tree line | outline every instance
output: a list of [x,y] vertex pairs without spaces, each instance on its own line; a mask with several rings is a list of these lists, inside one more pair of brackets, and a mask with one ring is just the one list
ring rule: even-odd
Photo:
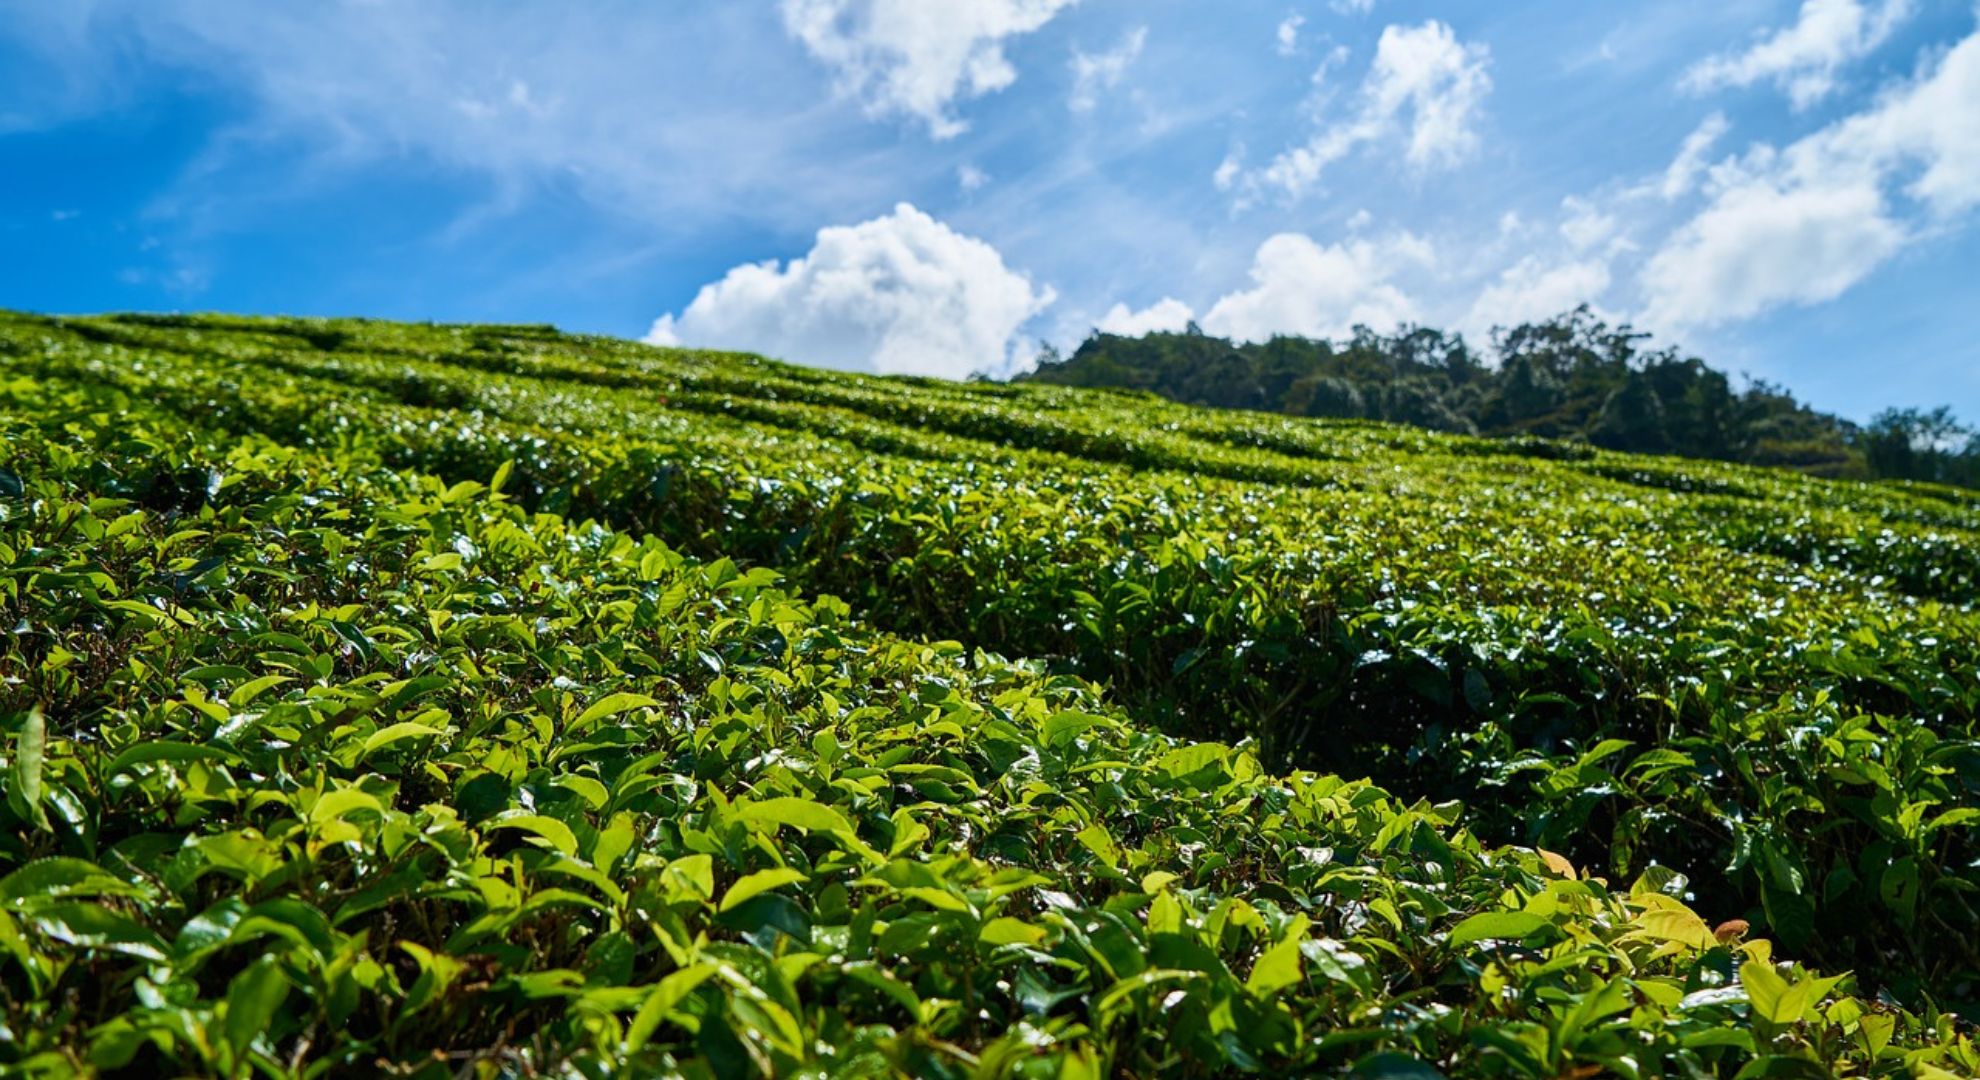
[[1185,330],[1128,337],[1096,331],[1068,357],[1047,346],[1035,369],[1015,378],[1058,385],[1138,389],[1185,403],[1305,416],[1381,420],[1464,434],[1541,437],[1579,441],[1606,448],[1786,467],[1828,477],[1918,480],[1980,488],[1980,432],[1960,422],[1949,408],[1885,410],[1864,425],[1812,409],[1779,385],[1760,380],[1735,381],[1725,373],[1670,347],[1648,348],[1651,335],[1626,325],[1611,326],[1584,306],[1552,319],[1493,331],[1490,348],[1481,355],[1458,334],[1410,325],[1386,335],[1358,325],[1344,342],[1286,336],[1245,344],[1206,334],[1193,322]]

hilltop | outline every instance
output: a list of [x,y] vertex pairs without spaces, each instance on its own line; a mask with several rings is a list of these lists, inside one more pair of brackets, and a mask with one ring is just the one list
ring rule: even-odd
[[1966,1017],[1980,1004],[1980,494],[1943,484],[1847,481],[1537,437],[1486,438],[1376,422],[1209,410],[1116,390],[865,377],[529,327],[197,316],[0,317],[0,541],[5,551],[0,916],[7,1067],[227,1073],[370,1069],[581,1074],[1083,1076],[1358,1070],[1362,1075],[1940,1075],[1980,1072]]
[[1015,376],[1016,381],[1072,386],[1145,390],[1182,403],[1329,418],[1384,420],[1448,432],[1506,437],[1539,436],[1627,451],[1780,466],[1831,478],[1920,480],[1980,488],[1980,437],[1946,409],[1885,409],[1864,426],[1809,408],[1780,386],[1757,380],[1738,387],[1730,375],[1676,349],[1649,347],[1650,333],[1609,325],[1583,307],[1552,319],[1498,330],[1483,351],[1456,334],[1408,325],[1387,336],[1360,326],[1343,342],[1283,336],[1260,342],[1234,342],[1189,328],[1134,337],[1095,332],[1068,357],[1048,350],[1035,370]]

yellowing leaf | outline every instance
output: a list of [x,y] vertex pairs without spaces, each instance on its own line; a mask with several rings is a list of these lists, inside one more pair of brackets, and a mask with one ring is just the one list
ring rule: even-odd
[[1896,1018],[1887,1014],[1873,1013],[1862,1016],[1858,1021],[1858,1034],[1869,1056],[1874,1059],[1890,1044],[1897,1025]]
[[1656,894],[1650,894],[1643,898],[1652,901],[1631,921],[1640,936],[1659,941],[1675,942],[1694,949],[1708,949],[1716,945],[1716,939],[1711,929],[1700,916],[1679,902]]
[[1563,856],[1547,850],[1535,848],[1536,851],[1550,870],[1563,877],[1573,879],[1577,876],[1576,870],[1572,863]]
[[1046,931],[1011,917],[999,917],[986,922],[979,934],[979,940],[992,946],[1013,944],[1036,945],[1044,941],[1048,935]]

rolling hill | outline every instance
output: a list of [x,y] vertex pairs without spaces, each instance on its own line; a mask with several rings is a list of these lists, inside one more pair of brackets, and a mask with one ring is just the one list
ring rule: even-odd
[[1348,1071],[1373,1076],[1967,1075],[1980,1070],[1966,1017],[1980,1004],[1980,494],[1931,484],[1846,482],[1757,467],[1626,454],[1540,438],[1488,439],[1375,423],[1208,411],[1120,391],[862,377],[523,327],[173,316],[0,316],[1,717],[7,728],[0,838],[0,1065],[23,1072],[254,1073],[1104,1076]]

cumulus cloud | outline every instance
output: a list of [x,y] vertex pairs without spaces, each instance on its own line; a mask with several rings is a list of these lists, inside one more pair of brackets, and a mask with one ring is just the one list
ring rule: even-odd
[[1145,43],[1147,28],[1143,26],[1131,30],[1114,49],[1091,54],[1075,49],[1072,60],[1073,88],[1068,100],[1069,107],[1076,112],[1090,111],[1096,106],[1100,92],[1118,85],[1128,69],[1139,56]]
[[1898,250],[1905,241],[1904,230],[1890,218],[1876,186],[1858,182],[1787,189],[1769,180],[1753,180],[1725,190],[1707,209],[1685,225],[1644,269],[1645,284],[1652,298],[1652,325],[1682,326],[1744,318],[1785,302],[1809,304],[1835,298]]
[[1587,200],[1569,195],[1563,200],[1562,207],[1565,216],[1560,226],[1561,234],[1576,252],[1588,251],[1616,238],[1621,226],[1614,214]]
[[1054,301],[1054,291],[1007,267],[996,248],[956,231],[904,202],[890,214],[856,225],[821,229],[809,253],[784,264],[772,261],[735,267],[720,280],[704,286],[680,315],[663,315],[651,326],[648,342],[753,351],[809,365],[892,374],[923,374],[957,378],[1010,365],[1022,326]]
[[1845,169],[1871,170],[1890,182],[1905,180],[1902,190],[1942,219],[1980,206],[1980,107],[1980,32],[1962,40],[1912,81],[1882,96],[1874,107],[1833,124],[1788,152],[1789,166],[1797,176],[1810,177]]
[[1449,26],[1432,21],[1415,28],[1387,27],[1381,37],[1369,84],[1372,112],[1388,121],[1407,111],[1411,117],[1407,158],[1419,166],[1456,164],[1476,148],[1478,138],[1472,127],[1478,107],[1491,85],[1486,73],[1488,54],[1484,45],[1460,43]]
[[1010,39],[1039,29],[1077,0],[946,0],[940,4],[919,0],[781,0],[785,27],[812,55],[836,71],[845,90],[861,98],[874,114],[904,114],[923,121],[938,140],[953,137],[967,128],[952,112],[956,102],[998,91],[1012,84],[1018,75],[1003,50]]
[[1605,260],[1591,259],[1553,263],[1536,256],[1527,256],[1505,270],[1480,293],[1458,326],[1466,335],[1482,341],[1494,326],[1514,326],[1524,323],[1540,321],[1570,310],[1584,303],[1594,304],[1611,284],[1611,272]]
[[1764,80],[1772,81],[1788,94],[1795,108],[1806,108],[1833,91],[1840,68],[1876,49],[1913,10],[1913,0],[1886,0],[1873,6],[1860,0],[1803,0],[1796,23],[1766,35],[1744,51],[1713,56],[1687,70],[1680,85],[1697,93],[1728,87],[1745,87]]
[[[1323,125],[1306,143],[1286,150],[1246,180],[1247,195],[1269,188],[1296,198],[1312,190],[1328,167],[1363,145],[1402,136],[1407,163],[1419,169],[1447,167],[1466,159],[1479,145],[1475,126],[1483,99],[1490,90],[1489,51],[1481,44],[1460,42],[1449,25],[1433,20],[1416,27],[1390,25],[1380,35],[1374,60],[1360,88],[1352,116],[1340,122]],[[1326,63],[1315,78],[1324,77]]]
[[1425,242],[1406,233],[1379,243],[1358,239],[1342,244],[1322,245],[1301,233],[1280,233],[1269,238],[1259,247],[1250,270],[1251,287],[1220,297],[1201,322],[1209,332],[1241,340],[1264,340],[1278,333],[1320,338],[1344,336],[1357,324],[1384,330],[1417,318],[1418,307],[1393,280],[1396,273],[1410,264],[1428,264],[1435,257]]
[[1102,317],[1095,328],[1105,333],[1134,337],[1154,332],[1175,332],[1183,330],[1194,317],[1190,306],[1179,300],[1166,297],[1139,311],[1131,310],[1125,303],[1116,303]]
[[[1708,171],[1707,204],[1667,240],[1643,268],[1648,322],[1661,326],[1706,325],[1748,317],[1780,305],[1820,303],[1844,293],[1928,229],[1980,204],[1980,109],[1980,34],[1974,34],[1927,63],[1916,78],[1883,94],[1871,107],[1833,123],[1780,150],[1761,145]],[[1901,196],[1916,204],[1909,214]]]

